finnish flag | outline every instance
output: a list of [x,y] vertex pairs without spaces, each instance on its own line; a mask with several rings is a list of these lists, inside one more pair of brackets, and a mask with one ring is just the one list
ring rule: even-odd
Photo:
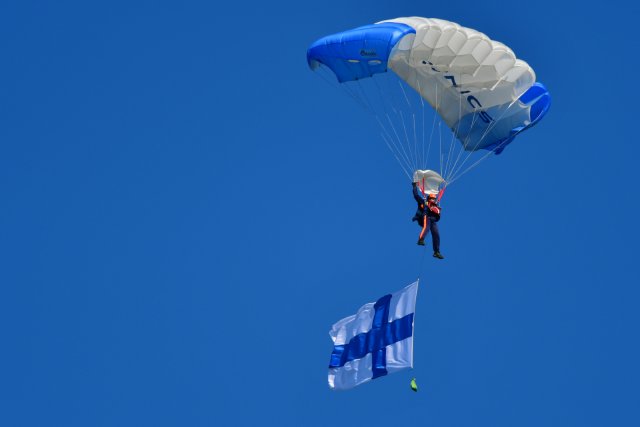
[[413,329],[415,308],[418,286],[418,281],[395,293],[383,296],[374,303],[368,303],[361,307],[356,314],[345,318],[335,323],[329,333],[334,343],[329,366],[328,383],[330,388],[339,390],[351,388],[368,381],[400,370],[413,367]]

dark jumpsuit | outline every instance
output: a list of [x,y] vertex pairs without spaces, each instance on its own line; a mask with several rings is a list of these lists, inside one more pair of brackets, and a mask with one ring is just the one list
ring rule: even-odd
[[[415,215],[412,220],[417,221],[422,229],[418,240],[423,240],[430,230],[432,234],[432,241],[434,254],[435,253],[439,252],[440,242],[440,238],[437,223],[440,219],[440,215],[431,211],[429,208],[428,203],[425,199],[416,185],[413,185],[413,195],[418,205],[418,208]],[[437,202],[432,203],[438,208]]]

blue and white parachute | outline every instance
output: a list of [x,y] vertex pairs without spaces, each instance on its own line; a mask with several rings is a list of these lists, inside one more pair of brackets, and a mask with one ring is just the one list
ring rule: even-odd
[[[467,165],[471,154],[480,151],[499,154],[519,134],[539,122],[549,109],[551,96],[543,84],[537,83],[534,71],[527,63],[517,58],[510,48],[475,30],[441,19],[410,17],[389,20],[324,37],[312,44],[307,51],[307,60],[312,69],[328,69],[348,92],[374,114],[382,129],[382,137],[410,177],[412,169],[437,169],[447,182],[451,182],[475,164]],[[441,133],[439,144],[431,144],[438,138],[434,123],[429,132],[424,117],[424,100],[432,107],[457,139],[455,146],[443,144]],[[401,95],[390,95],[375,78],[391,74],[400,78],[400,84],[391,84]],[[429,153],[433,145],[439,145],[439,154],[432,153],[436,159],[429,164]],[[373,101],[382,99],[383,109],[376,108]],[[374,80],[373,89],[366,88],[364,83]],[[406,112],[401,109],[402,105],[411,107]]]

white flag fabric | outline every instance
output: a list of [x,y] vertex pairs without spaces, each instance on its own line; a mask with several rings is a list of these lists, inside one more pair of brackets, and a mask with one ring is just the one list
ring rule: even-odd
[[328,381],[330,388],[338,390],[348,389],[373,379],[404,369],[413,367],[413,325],[418,285],[418,281],[395,293],[383,296],[374,303],[368,303],[361,307],[356,314],[345,318],[335,323],[329,333],[334,343],[334,348],[330,358]]

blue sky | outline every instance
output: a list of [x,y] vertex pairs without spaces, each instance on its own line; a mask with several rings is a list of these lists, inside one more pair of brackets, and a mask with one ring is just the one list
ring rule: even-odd
[[[491,6],[469,1],[435,4],[413,1],[377,2],[331,0],[319,3],[275,2],[5,2],[0,6],[0,36],[3,61],[0,84],[0,332],[0,424],[10,426],[280,426],[385,425],[401,423],[437,426],[593,426],[638,424],[638,259],[636,102],[633,86],[637,66],[636,5],[608,1],[594,8],[549,1],[532,4]],[[305,48],[320,36],[389,18],[412,15],[444,18],[475,28],[505,43],[532,66],[554,96],[551,111],[537,127],[523,134],[500,157],[487,160],[447,192],[441,229],[443,262],[427,256],[421,268],[409,183],[364,113],[307,69]],[[326,385],[330,326],[365,303],[412,282],[423,269],[416,319],[415,369],[377,380],[348,392],[331,392]],[[412,394],[408,381],[415,375],[421,391]],[[358,177],[367,172],[367,189]]]

